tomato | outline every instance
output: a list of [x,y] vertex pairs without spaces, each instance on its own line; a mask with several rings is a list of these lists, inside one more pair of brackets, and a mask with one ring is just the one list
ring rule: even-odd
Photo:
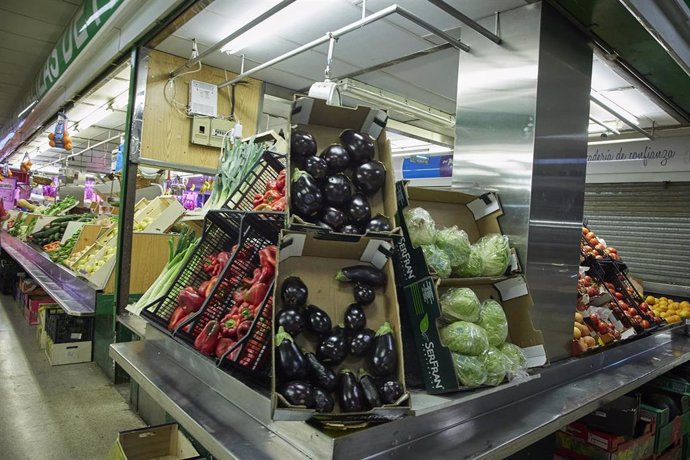
[[605,251],[605,247],[600,243],[595,246],[595,249],[601,252],[603,252]]
[[586,227],[582,227],[582,232],[583,236],[585,236],[589,233],[590,233],[588,228]]
[[585,239],[589,241],[590,240],[594,239],[596,236],[593,232],[589,232],[585,234]]
[[587,288],[587,294],[589,297],[593,297],[597,296],[599,292],[598,292],[597,288],[591,286]]
[[651,326],[650,322],[647,320],[642,320],[642,324],[641,322],[643,328],[646,329],[650,328]]
[[603,256],[599,255],[596,255],[595,258],[597,260],[603,260]]
[[621,293],[616,291],[615,293],[614,291],[614,297],[619,300],[623,300],[624,297],[623,296]]

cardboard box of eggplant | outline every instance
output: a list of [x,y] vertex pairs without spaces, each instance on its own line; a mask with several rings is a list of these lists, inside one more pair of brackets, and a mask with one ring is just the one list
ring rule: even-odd
[[[272,407],[274,420],[304,421],[310,419],[332,428],[360,427],[365,424],[397,419],[410,411],[409,395],[405,389],[403,356],[398,307],[391,256],[392,244],[389,239],[352,235],[330,235],[321,233],[283,230],[278,256],[279,261],[276,279],[274,333]],[[295,331],[288,337],[282,332]]]
[[322,100],[305,97],[294,100],[289,122],[291,127],[290,140],[290,151],[287,168],[289,177],[287,194],[290,198],[287,208],[289,229],[315,231],[339,234],[366,234],[370,236],[389,236],[399,235],[399,230],[395,226],[396,198],[390,144],[386,137],[385,128],[388,117],[385,111],[364,106],[353,108],[330,106]]
[[[521,366],[526,369],[543,366],[548,362],[543,344],[543,334],[535,329],[531,319],[532,299],[526,282],[520,271],[515,252],[503,246],[503,264],[497,271],[485,273],[476,270],[472,274],[453,267],[450,277],[439,279],[439,273],[429,265],[422,249],[413,245],[413,238],[427,238],[429,243],[444,251],[449,250],[433,231],[441,232],[453,228],[453,232],[464,231],[466,235],[464,245],[477,243],[482,237],[503,234],[498,220],[503,213],[497,196],[492,193],[476,196],[455,191],[408,187],[400,181],[396,185],[398,206],[397,223],[404,237],[395,240],[395,269],[405,321],[404,332],[414,338],[420,373],[428,393],[443,393],[479,387],[484,385],[464,385],[456,370],[454,355],[441,339],[441,329],[458,321],[481,324],[482,320],[443,314],[444,295],[452,290],[471,289],[480,305],[489,300],[495,300],[502,308],[507,326],[505,342],[519,346],[525,358]],[[421,208],[427,212],[417,213],[413,219],[406,221],[406,209]],[[458,233],[446,233],[444,237],[451,241]],[[494,339],[492,347],[502,346]],[[472,335],[472,324],[467,334]],[[526,379],[523,371],[519,378]],[[500,237],[496,241],[506,244]]]

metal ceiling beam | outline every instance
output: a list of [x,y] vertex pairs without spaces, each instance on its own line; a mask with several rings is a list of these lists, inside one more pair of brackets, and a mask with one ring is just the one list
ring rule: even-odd
[[608,103],[599,97],[593,94],[591,94],[589,99],[619,119],[627,125],[644,136],[651,140],[654,140],[654,136],[650,133],[642,128],[641,128],[627,117],[615,109],[611,107]]
[[65,160],[73,157],[78,156],[101,145],[105,144],[116,139],[119,139],[120,135],[119,134],[110,138],[92,145],[84,149],[79,152],[74,153],[67,156],[42,165],[39,169]]
[[614,128],[612,128],[606,125],[603,121],[599,120],[595,117],[589,116],[589,120],[602,127],[607,131],[611,132],[615,134],[620,134],[620,131]]
[[447,3],[442,0],[426,0],[428,1],[450,15],[454,17],[480,34],[497,44],[501,44],[502,41],[500,37],[482,26]]
[[194,65],[200,62],[204,58],[213,53],[221,49],[233,40],[264,21],[271,17],[275,14],[296,1],[297,0],[282,0],[282,1],[245,24],[197,56],[190,59],[182,66],[170,73],[170,77],[172,78],[178,75],[183,71],[190,68]]
[[470,47],[441,30],[425,21],[398,5],[395,4],[388,7],[343,27],[335,31],[328,33],[321,37],[303,45],[256,67],[242,73],[235,78],[220,84],[217,88],[222,88],[236,83],[247,77],[267,68],[328,42],[333,38],[337,38],[372,23],[394,14],[397,14],[422,27],[448,42],[452,47],[469,53]]

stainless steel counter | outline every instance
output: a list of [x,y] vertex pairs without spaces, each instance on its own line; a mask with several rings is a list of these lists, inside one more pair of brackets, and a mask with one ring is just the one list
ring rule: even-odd
[[214,369],[210,361],[185,350],[185,346],[155,331],[145,341],[112,344],[110,354],[168,413],[177,420],[213,454],[220,458],[381,458],[385,457],[408,458],[431,457],[500,458],[513,453],[676,366],[690,360],[690,338],[667,330],[588,357],[566,361],[543,370],[538,377],[526,382],[492,389],[438,396],[418,392],[411,394],[414,416],[363,430],[348,432],[332,437],[303,422],[271,422],[267,416],[270,411],[270,397],[264,392],[252,390],[251,385]]
[[29,275],[70,315],[79,316],[87,316],[95,314],[96,295],[97,291],[96,287],[87,281],[79,278],[72,272],[61,266],[52,262],[46,254],[35,249],[21,240],[3,231],[0,235],[0,245],[4,251],[26,270]]

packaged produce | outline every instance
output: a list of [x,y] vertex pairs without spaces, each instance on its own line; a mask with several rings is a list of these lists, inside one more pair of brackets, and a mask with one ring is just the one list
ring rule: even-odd
[[464,387],[475,387],[483,385],[487,381],[488,373],[480,357],[464,355],[456,353],[452,353],[452,359],[455,373]]
[[469,259],[471,251],[471,246],[466,232],[459,229],[455,226],[440,229],[436,234],[434,244],[448,256],[452,268],[459,267],[467,263]]
[[491,299],[487,299],[482,303],[479,314],[480,318],[477,324],[483,328],[486,332],[489,344],[493,346],[497,346],[505,342],[508,334],[508,323],[502,306],[497,302]]
[[504,355],[506,357],[507,369],[508,374],[516,375],[520,372],[526,370],[527,366],[527,360],[521,348],[509,342],[505,342],[498,346],[498,348]]
[[424,245],[420,246],[423,252],[427,264],[439,278],[449,278],[452,271],[450,260],[447,254],[442,250],[432,244],[430,245]]
[[413,247],[419,247],[425,245],[430,245],[434,244],[436,237],[436,223],[426,209],[419,207],[405,209],[403,213]]
[[482,328],[472,323],[465,321],[457,321],[440,329],[440,338],[442,343],[452,352],[474,356],[480,355],[488,349],[489,343],[486,331]]
[[476,249],[479,256],[482,260],[482,276],[498,276],[504,274],[510,263],[511,253],[507,237],[499,234],[489,234],[480,238],[475,244]]
[[487,373],[487,378],[485,382],[486,385],[495,386],[500,385],[505,379],[508,369],[508,363],[505,355],[494,346],[490,346],[488,350],[478,357]]
[[480,302],[473,290],[466,288],[450,288],[441,296],[440,301],[443,319],[448,322],[461,321],[477,322],[480,317]]

